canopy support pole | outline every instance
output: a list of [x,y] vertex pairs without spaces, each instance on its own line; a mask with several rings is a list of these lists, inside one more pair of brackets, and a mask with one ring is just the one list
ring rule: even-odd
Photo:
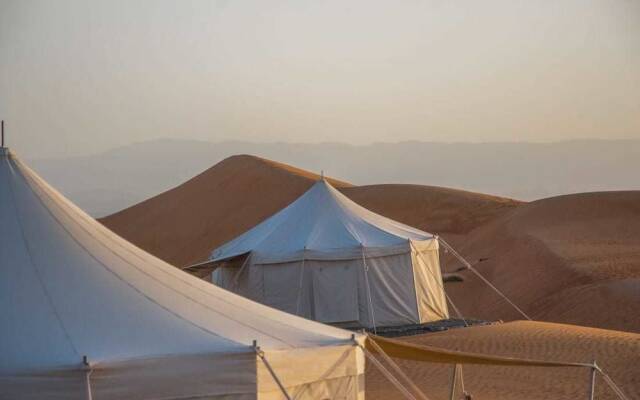
[[[404,387],[400,381],[391,374],[391,372],[385,368],[383,364],[372,355],[365,347],[360,344],[356,342],[357,346],[360,347],[366,357],[383,375],[386,378],[401,392],[406,399],[411,400],[418,400],[408,389]],[[424,399],[422,400],[430,400],[423,395]]]
[[590,383],[589,400],[594,400],[595,396],[595,390],[596,376],[597,368],[596,370],[597,365],[594,359],[593,363],[593,367],[591,369],[590,379]]
[[292,400],[292,398],[289,394],[284,386],[269,363],[266,359],[263,352],[257,344],[257,340],[253,340],[253,348],[257,355],[262,360],[270,374],[278,386],[284,396],[288,400]]
[[362,245],[361,248],[363,265],[364,269],[365,281],[367,288],[367,292],[369,307],[369,312],[371,317],[374,333],[377,334],[377,330],[372,299],[371,290],[368,275],[368,266],[366,262],[365,256],[364,245]]
[[250,254],[248,254],[238,272],[234,275],[233,280],[233,290],[237,289],[239,278],[248,263],[249,260],[251,256],[251,252]]
[[457,381],[458,376],[459,364],[455,364],[453,370],[450,393],[450,400],[454,400],[455,396],[456,387]]
[[423,393],[411,379],[404,372],[397,363],[395,363],[391,357],[387,354],[384,351],[374,340],[367,337],[367,343],[373,347],[377,353],[381,355],[382,357],[400,377],[402,377],[416,395],[420,400],[428,400],[427,396]]
[[83,369],[85,373],[85,382],[86,396],[86,400],[92,400],[92,391],[90,377],[93,371],[88,360],[86,355],[85,355],[82,362],[83,364]]
[[303,250],[302,261],[299,280],[298,291],[297,296],[296,315],[301,316],[300,311],[301,303],[301,299],[303,287],[303,283],[305,264],[305,259],[306,245]]

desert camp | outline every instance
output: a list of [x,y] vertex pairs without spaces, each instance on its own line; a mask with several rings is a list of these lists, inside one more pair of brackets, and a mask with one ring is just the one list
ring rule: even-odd
[[0,400],[640,400],[640,1],[514,1],[220,0],[0,0]]
[[[410,399],[428,397],[393,359],[452,366],[451,395],[468,393],[463,383],[463,365],[483,365],[516,368],[561,368],[591,371],[593,384],[583,386],[594,395],[596,375],[600,374],[612,393],[621,398],[627,398],[618,384],[597,364],[477,353],[354,333],[315,322],[260,305],[181,271],[135,247],[103,227],[59,194],[6,148],[2,146],[2,217],[3,283],[3,319],[12,329],[3,330],[1,340],[4,359],[0,376],[3,397],[20,399],[45,398],[183,398],[187,396],[238,398],[334,398],[357,399],[366,398],[365,365],[371,365],[403,395]],[[306,193],[332,194],[371,223],[375,217],[378,227],[391,221],[359,208],[337,192],[324,180],[320,180]],[[391,232],[409,234],[416,240],[424,233],[396,224]],[[246,254],[232,241],[227,251]],[[215,379],[199,380],[201,374],[214,374]],[[26,299],[16,304],[13,300],[22,296]],[[414,257],[413,249],[404,250]]]

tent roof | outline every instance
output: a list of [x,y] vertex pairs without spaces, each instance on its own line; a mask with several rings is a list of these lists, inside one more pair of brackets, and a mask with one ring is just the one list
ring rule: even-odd
[[28,370],[77,367],[85,354],[92,363],[170,355],[235,352],[249,351],[254,339],[265,350],[319,346],[348,341],[352,333],[290,315],[247,300],[187,274],[139,249],[102,226],[63,197],[12,154],[4,149],[0,152],[0,316],[3,327],[0,331],[0,373]]
[[433,235],[374,213],[351,200],[329,184],[326,180],[321,179],[300,197],[288,206],[240,236],[214,250],[211,256],[213,260],[223,260],[243,254],[251,253],[266,262],[289,261],[313,254],[317,257],[335,257],[335,253],[344,253],[345,257],[361,255],[361,248],[372,248],[381,249],[401,246],[405,249],[408,241],[423,241],[433,239]]

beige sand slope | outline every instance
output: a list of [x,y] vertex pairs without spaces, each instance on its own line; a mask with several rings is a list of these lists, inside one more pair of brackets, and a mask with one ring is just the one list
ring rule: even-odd
[[[461,191],[414,185],[380,185],[353,187],[346,183],[334,182],[347,195],[364,206],[395,219],[444,236],[472,261],[487,259],[476,266],[536,318],[640,331],[639,267],[640,263],[640,194],[636,192],[574,195],[526,203]],[[136,244],[176,265],[184,265],[204,259],[212,248],[236,236],[288,204],[314,183],[317,175],[251,156],[238,156],[227,159],[182,185],[128,209],[103,219],[105,224]],[[616,379],[632,398],[640,397],[640,335],[636,334],[537,322],[515,322],[494,326],[468,328],[406,338],[410,341],[476,352],[567,361],[597,361]],[[465,383],[476,399],[564,399],[587,398],[587,372],[567,369],[481,367],[467,366],[465,370]],[[466,282],[447,284],[448,290],[467,315],[495,319],[513,319],[519,317],[487,288],[465,273]],[[449,366],[402,361],[402,366],[432,399],[446,399],[451,370]],[[401,399],[400,394],[374,369],[367,372],[367,399]],[[613,394],[598,380],[598,399],[614,399]],[[460,266],[445,255],[450,270]]]
[[[593,193],[552,198],[529,203],[451,189],[413,185],[378,185],[355,187],[343,182],[333,181],[346,195],[371,210],[428,231],[441,234],[454,245],[473,263],[483,259],[475,266],[535,319],[640,332],[640,192]],[[180,186],[102,220],[102,222],[132,242],[177,266],[185,266],[205,259],[211,249],[235,237],[290,203],[312,185],[319,176],[302,170],[252,156],[236,156],[227,159]],[[447,290],[466,316],[489,319],[521,319],[517,313],[483,284],[468,273],[464,273],[465,283],[447,283]],[[453,271],[461,265],[444,254],[446,270]]]
[[[456,329],[444,332],[410,337],[403,339],[410,342],[479,353],[570,362],[590,362],[594,359],[623,389],[630,399],[640,398],[640,335],[636,334],[558,324],[535,322],[512,322],[498,325]],[[530,399],[551,400],[588,399],[589,372],[581,369],[563,368],[470,366],[463,366],[464,387],[477,399]],[[447,399],[452,370],[450,365],[395,360],[430,399]],[[372,366],[367,365],[367,400],[402,399],[400,393]],[[596,380],[596,400],[616,399],[614,393],[606,387],[602,379]]]
[[[105,218],[100,221],[131,242],[176,266],[186,266],[206,259],[213,248],[237,236],[284,207],[307,190],[320,177],[309,172],[253,156],[241,155],[228,158],[197,176],[177,187]],[[350,184],[335,180],[329,180],[337,187],[344,187]]]
[[[292,202],[319,179],[318,175],[286,165],[252,156],[243,155],[228,158],[183,184],[175,188],[101,220],[107,226],[122,236],[144,249],[177,266],[184,266],[206,259],[212,249],[237,236]],[[350,197],[364,206],[393,218],[433,232],[466,233],[520,203],[496,197],[455,190],[412,185],[379,185],[358,187],[333,179],[328,180]]]
[[[546,199],[522,205],[469,234],[464,240],[455,240],[458,248],[480,271],[535,319],[640,332],[640,191],[579,194]],[[518,317],[509,306],[470,274],[465,273],[465,282],[447,284],[447,290],[464,313],[478,317],[512,319]],[[461,264],[450,261],[445,268],[452,270]]]

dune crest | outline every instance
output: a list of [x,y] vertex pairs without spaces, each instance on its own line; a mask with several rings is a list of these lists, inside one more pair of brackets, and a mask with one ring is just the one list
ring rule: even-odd
[[[485,276],[535,319],[630,331],[640,332],[640,224],[640,191],[588,193],[556,197],[527,203],[499,197],[439,187],[399,184],[356,186],[330,178],[332,184],[357,203],[377,213],[424,230],[442,235]],[[316,174],[281,163],[247,155],[229,157],[181,185],[122,211],[102,219],[103,223],[130,241],[176,266],[184,266],[205,260],[212,249],[236,237],[289,204],[308,189],[320,177]],[[466,272],[457,272],[461,265],[443,252],[444,272],[456,272],[465,281],[447,283],[445,287],[465,316],[495,320],[509,320],[521,318],[514,310],[474,276]]]
[[[305,192],[321,177],[317,174],[284,164],[249,155],[237,155],[226,159],[184,183],[174,188],[124,210],[101,219],[101,222],[131,242],[176,266],[185,266],[206,259],[212,249],[236,237],[289,204]],[[461,191],[412,185],[381,185],[357,187],[337,179],[327,178],[332,185],[360,204],[384,215],[400,221],[412,223],[419,228],[437,232],[459,232],[458,220],[466,220],[464,232],[499,214],[517,203],[511,200]],[[417,225],[411,215],[418,215],[423,219]],[[444,218],[430,218],[441,214]]]

